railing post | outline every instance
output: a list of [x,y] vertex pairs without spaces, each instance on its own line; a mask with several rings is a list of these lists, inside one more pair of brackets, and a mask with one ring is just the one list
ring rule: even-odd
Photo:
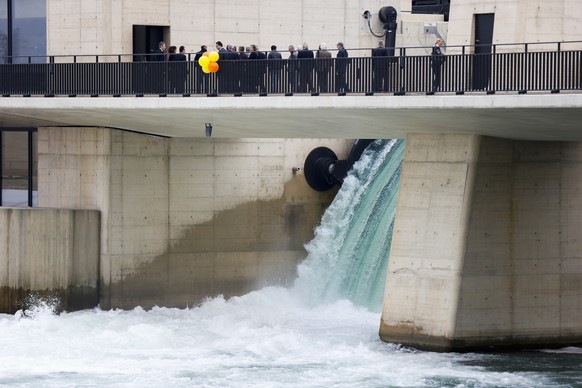
[[396,95],[404,95],[404,86],[403,88],[404,80],[404,76],[406,64],[406,48],[401,46],[400,51],[400,56],[398,66],[399,69],[398,74],[398,80],[394,93]]

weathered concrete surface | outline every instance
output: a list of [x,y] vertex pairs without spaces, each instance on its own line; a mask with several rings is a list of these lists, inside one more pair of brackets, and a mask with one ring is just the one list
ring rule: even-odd
[[344,140],[237,139],[169,139],[102,128],[39,128],[39,206],[100,209],[102,215],[101,242],[101,307],[105,309],[161,306],[185,307],[198,303],[207,297],[240,295],[268,284],[288,284],[295,276],[296,263],[306,255],[303,245],[311,239],[325,207],[331,202],[335,192],[319,193],[309,188],[302,174],[293,174],[292,167],[302,167],[307,154],[314,148],[323,145],[333,148],[341,159],[345,157],[353,142]]
[[[359,53],[353,49],[375,47],[378,38],[369,31],[383,32],[383,25],[378,16],[380,8],[389,4],[398,11],[396,46],[432,46],[436,35],[424,33],[424,22],[438,23],[438,31],[444,36],[448,36],[447,45],[474,44],[474,14],[495,13],[494,43],[569,41],[580,40],[579,26],[582,22],[582,10],[576,0],[554,0],[550,2],[543,0],[456,0],[452,2],[449,22],[444,22],[443,15],[431,15],[412,14],[411,0],[398,0],[387,3],[377,0],[366,0],[335,2],[290,2],[285,0],[225,2],[221,0],[170,0],[156,1],[126,0],[122,2],[111,0],[89,0],[65,3],[61,0],[47,0],[47,50],[49,55],[72,54],[103,54],[132,53],[133,25],[163,26],[166,43],[177,46],[185,45],[187,52],[196,52],[203,43],[211,50],[215,41],[220,40],[225,44],[248,45],[254,43],[262,50],[268,50],[273,43],[284,52],[289,44],[299,45],[306,41],[313,50],[323,41],[332,49],[338,41],[344,42],[351,56],[369,55],[369,49]],[[371,18],[367,20],[362,15],[365,10],[369,10]],[[116,56],[111,56],[110,61],[118,60]],[[407,55],[418,55],[412,51]]]
[[59,300],[60,308],[68,311],[94,307],[99,303],[99,264],[100,216],[98,211],[92,210],[0,208],[0,313],[13,313],[25,306],[27,297],[32,294],[47,297],[55,297]]
[[383,340],[434,350],[460,350],[487,347],[560,346],[582,342],[582,202],[580,178],[582,174],[582,142],[533,142],[504,140],[477,136],[445,135],[435,136],[408,136],[388,271],[380,334]]

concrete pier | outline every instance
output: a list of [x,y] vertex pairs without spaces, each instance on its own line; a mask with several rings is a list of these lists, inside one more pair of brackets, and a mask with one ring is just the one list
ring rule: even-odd
[[100,215],[98,211],[91,210],[0,208],[0,313],[13,313],[26,307],[27,300],[30,296],[55,298],[60,305],[54,307],[66,310],[73,310],[96,307],[99,300],[99,263]]
[[431,350],[462,350],[491,347],[563,346],[582,342],[582,201],[580,179],[582,175],[582,142],[547,142],[504,140],[485,136],[450,135],[408,135],[404,161],[379,335],[383,340]]

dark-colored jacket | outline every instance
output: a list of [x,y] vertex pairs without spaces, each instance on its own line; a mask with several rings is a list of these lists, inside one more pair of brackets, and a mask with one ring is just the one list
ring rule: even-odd
[[186,61],[187,59],[185,54],[183,53],[178,53],[170,55],[169,60],[170,61]]
[[248,59],[266,59],[266,56],[264,52],[260,51],[254,51],[249,54]]
[[202,56],[204,52],[208,52],[207,51],[206,49],[201,49],[200,51],[196,52],[194,60],[197,61],[198,61],[198,59]]
[[301,49],[303,50],[299,50],[297,56],[298,59],[310,58],[314,58],[314,52],[308,49]]
[[346,49],[344,48],[340,48],[337,53],[337,58],[348,58],[348,53]]
[[372,57],[383,57],[388,56],[388,51],[386,48],[382,47],[377,47],[379,48],[374,48],[372,51]]
[[339,74],[345,72],[348,64],[348,53],[346,49],[341,47],[338,51],[336,56],[338,60],[336,60],[336,68]]
[[269,59],[282,59],[282,54],[277,51],[273,50],[271,51],[270,51],[267,57]]
[[219,53],[221,54],[221,59],[228,60],[236,60],[240,59],[239,53],[231,51],[227,51],[223,53]]
[[440,47],[436,45],[432,48],[431,58],[432,64],[436,66],[440,65],[445,62],[445,57]]
[[160,49],[162,48],[158,48],[153,52],[155,53],[151,56],[151,60],[160,62],[165,61],[165,57],[164,52]]

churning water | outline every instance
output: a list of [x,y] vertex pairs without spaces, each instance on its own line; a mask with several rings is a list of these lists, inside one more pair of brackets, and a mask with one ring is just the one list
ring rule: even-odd
[[[290,289],[271,287],[227,300],[220,297],[209,300],[199,306],[186,309],[164,308],[104,311],[97,309],[56,315],[52,306],[39,302],[35,308],[12,315],[0,314],[0,386],[21,387],[78,387],[101,386],[132,387],[576,387],[582,387],[582,348],[569,348],[553,351],[476,354],[443,354],[417,351],[381,342],[378,337],[379,313],[385,268],[382,250],[387,248],[385,237],[391,233],[391,224],[403,145],[398,142],[381,141],[374,144],[354,169],[323,218],[315,238],[308,246],[308,256],[301,266],[295,286]],[[384,176],[383,183],[373,182],[372,176]],[[381,262],[368,262],[369,256],[377,256]]]

